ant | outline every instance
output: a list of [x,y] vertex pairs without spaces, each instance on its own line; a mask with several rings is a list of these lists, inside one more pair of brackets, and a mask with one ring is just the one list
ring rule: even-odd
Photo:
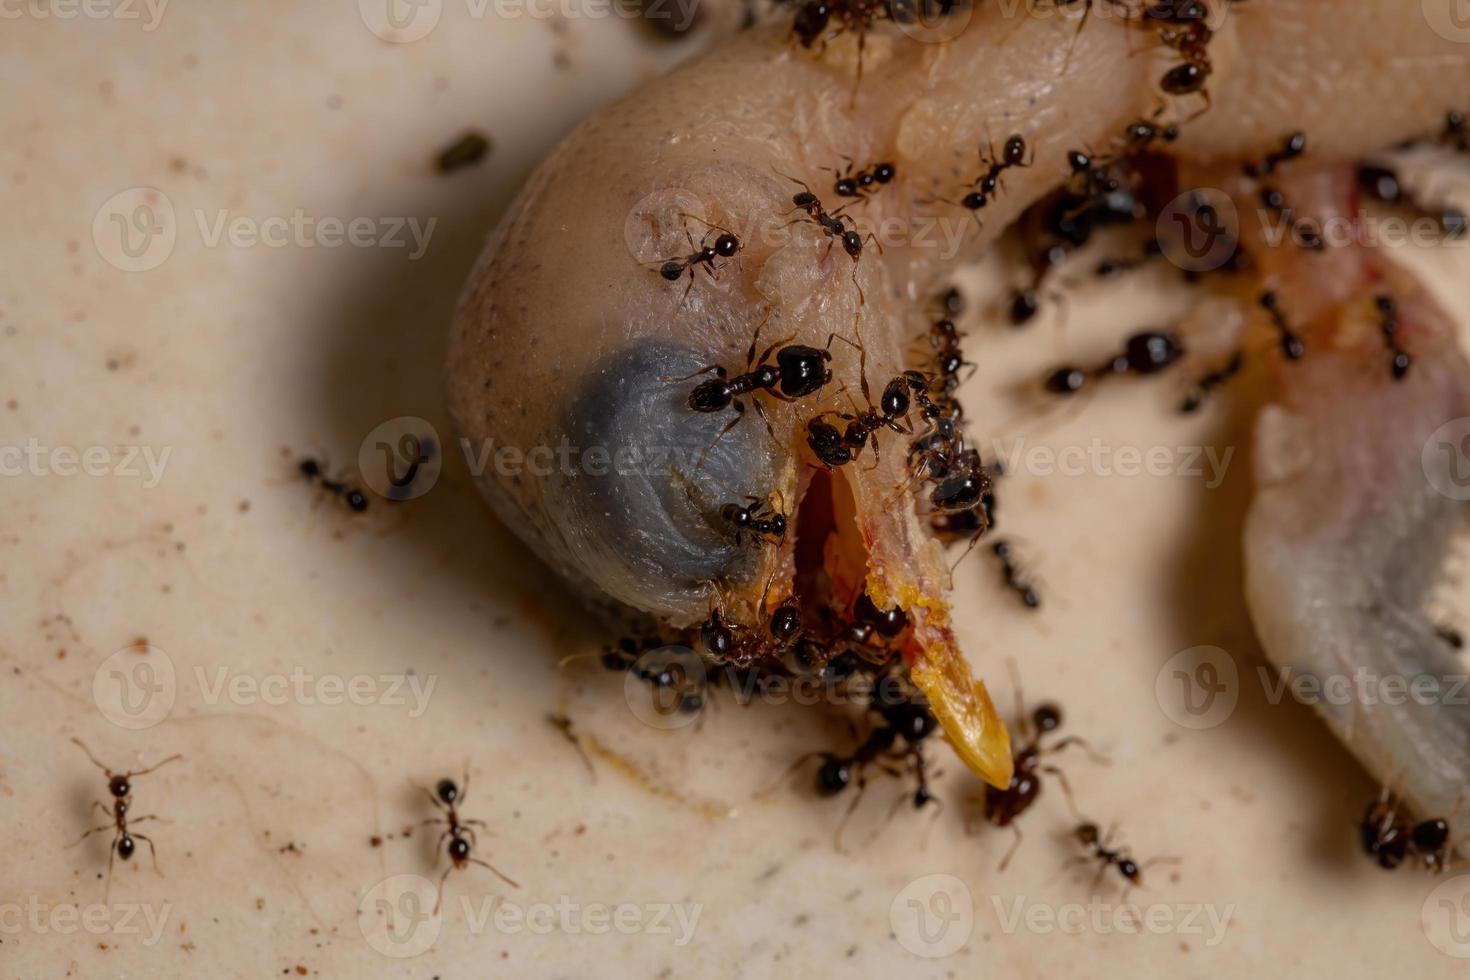
[[1185,61],[1169,70],[1160,80],[1159,87],[1165,93],[1175,97],[1198,93],[1205,99],[1201,112],[1210,109],[1211,97],[1205,86],[1214,70],[1208,50],[1214,32],[1208,25],[1209,10],[1204,0],[1158,0],[1143,11],[1145,18],[1161,22],[1157,33],[1162,43],[1176,51]]
[[1033,159],[1028,156],[1026,140],[1017,133],[1007,139],[999,156],[995,154],[993,145],[988,146],[988,157],[985,150],[980,151],[980,162],[984,171],[971,185],[971,190],[961,199],[960,206],[975,213],[984,208],[1000,189],[1000,179],[1006,170],[1016,167],[1030,167]]
[[[778,541],[785,537],[787,522],[785,513],[771,506],[769,502],[753,496],[746,496],[751,504],[745,507],[735,503],[726,503],[721,509],[721,515],[724,521],[734,529],[737,543],[743,543],[747,535],[754,536],[757,540],[764,539]],[[780,495],[778,490],[774,495],[779,499]]]
[[1441,141],[1461,153],[1470,153],[1470,131],[1467,131],[1464,113],[1457,110],[1451,110],[1446,115],[1445,125],[1441,135]]
[[908,625],[908,616],[901,607],[896,606],[891,609],[880,609],[865,591],[855,600],[852,612],[852,622],[848,628],[848,638],[859,645],[868,646],[875,635],[883,641],[892,641],[902,634]]
[[796,178],[782,175],[804,189],[792,196],[793,210],[800,210],[830,238],[840,241],[843,249],[855,263],[860,259],[866,241],[870,240],[882,247],[871,232],[865,239],[854,227],[849,228],[847,224],[853,220],[844,213],[846,205],[832,212],[826,211],[821,201],[806,183]]
[[1269,153],[1257,163],[1246,163],[1243,167],[1244,176],[1259,180],[1274,173],[1282,164],[1299,158],[1306,152],[1307,140],[1305,133],[1297,131],[1284,138],[1280,148]]
[[1400,325],[1397,316],[1397,308],[1395,300],[1391,296],[1383,295],[1375,298],[1375,306],[1379,319],[1379,328],[1385,344],[1391,354],[1390,371],[1394,381],[1400,381],[1406,376],[1412,365],[1412,358],[1403,348],[1399,340]]
[[472,857],[472,847],[478,844],[476,832],[473,828],[486,826],[484,821],[459,818],[458,807],[468,793],[469,777],[467,769],[463,777],[463,790],[450,778],[439,779],[434,794],[420,787],[430,800],[445,816],[426,819],[423,824],[444,824],[447,828],[441,833],[438,844],[448,838],[447,854],[451,863],[440,878],[435,906],[431,915],[437,915],[441,906],[444,881],[452,871],[462,869],[468,864],[476,864],[485,867],[512,887],[519,888],[518,884],[486,861]]
[[1367,806],[1360,825],[1360,838],[1363,850],[1385,870],[1394,870],[1410,857],[1418,859],[1426,870],[1436,874],[1447,871],[1452,864],[1454,848],[1450,841],[1451,833],[1449,820],[1442,818],[1430,818],[1411,825],[1400,813],[1398,797],[1385,786],[1378,797]]
[[[732,663],[740,667],[749,666],[766,655],[771,649],[755,630],[738,623],[725,621],[719,609],[715,607],[699,629],[700,640],[709,657],[718,663]],[[798,637],[802,625],[800,612],[793,600],[787,600],[773,611],[766,624],[770,640],[776,650],[786,649]]]
[[1041,598],[1038,592],[1023,579],[1014,559],[1010,543],[1004,540],[998,540],[992,546],[992,552],[1000,564],[1006,586],[1018,596],[1027,608],[1038,609],[1041,605]]
[[1245,363],[1244,351],[1236,350],[1222,366],[1209,371],[1195,380],[1192,389],[1181,404],[1180,411],[1187,414],[1197,411],[1212,392],[1221,387],[1236,375],[1242,371]]
[[368,509],[368,500],[364,492],[341,481],[332,479],[326,476],[323,464],[314,458],[308,457],[301,460],[298,464],[299,473],[310,482],[316,482],[325,490],[340,497],[352,511],[360,513]]
[[1260,295],[1258,303],[1266,311],[1278,333],[1280,346],[1283,356],[1289,361],[1300,361],[1305,355],[1305,346],[1300,336],[1295,332],[1280,305],[1278,294],[1273,290],[1268,290]]
[[[822,464],[828,469],[845,465],[853,461],[868,444],[869,438],[885,427],[904,434],[911,434],[912,430],[898,421],[909,415],[910,403],[906,379],[897,376],[886,385],[876,409],[872,405],[865,377],[863,381],[864,395],[869,401],[869,408],[855,414],[824,412],[808,421],[807,443]],[[822,419],[832,414],[848,423],[844,431]],[[873,441],[874,453],[878,452],[876,437]]]
[[853,172],[854,163],[851,158],[843,157],[848,162],[845,170],[837,175],[833,191],[840,197],[865,199],[867,195],[876,191],[880,186],[890,183],[896,175],[895,165],[889,162],[881,162],[857,173]]
[[1098,873],[1093,882],[1093,888],[1097,887],[1109,867],[1115,867],[1120,875],[1128,882],[1128,890],[1142,884],[1142,873],[1149,867],[1157,864],[1178,863],[1179,858],[1167,857],[1153,858],[1141,865],[1130,856],[1126,847],[1114,848],[1109,845],[1115,832],[1111,828],[1105,836],[1101,834],[1096,823],[1084,822],[1075,827],[1074,834],[1077,840],[1092,853],[1074,857],[1068,860],[1069,865],[1093,859],[1099,863]]
[[710,276],[714,276],[714,263],[717,258],[732,258],[744,247],[737,236],[725,229],[708,223],[693,215],[681,213],[681,217],[692,218],[708,225],[711,231],[719,232],[713,244],[707,244],[709,232],[706,233],[705,240],[699,246],[695,246],[686,226],[686,235],[695,251],[682,258],[669,259],[661,264],[658,271],[660,276],[667,281],[676,282],[687,271],[690,279],[681,301],[681,306],[693,285],[696,266],[703,266]]
[[1401,181],[1398,173],[1388,167],[1370,163],[1360,165],[1357,172],[1358,184],[1365,194],[1385,204],[1400,207],[1436,218],[1448,238],[1457,239],[1463,237],[1470,221],[1458,207],[1448,206],[1433,210],[1420,201]]
[[1052,394],[1069,396],[1082,390],[1090,379],[1131,373],[1142,376],[1155,374],[1173,365],[1184,355],[1184,349],[1179,336],[1171,331],[1145,331],[1129,336],[1122,352],[1090,372],[1071,366],[1056,368],[1043,382],[1045,389]]
[[[1107,761],[1096,755],[1085,740],[1078,736],[1067,736],[1049,745],[1043,745],[1043,738],[1062,725],[1062,709],[1054,703],[1048,702],[1037,705],[1028,720],[1023,711],[1019,680],[1015,680],[1019,734],[1025,740],[1018,744],[1013,753],[1014,768],[1010,783],[1003,789],[986,785],[983,801],[983,816],[994,826],[1012,828],[1015,838],[999,865],[998,870],[1004,871],[1022,841],[1022,834],[1015,821],[1036,802],[1043,789],[1042,775],[1055,776],[1071,806],[1072,792],[1065,776],[1059,768],[1043,761],[1045,756],[1053,755],[1073,745],[1081,745],[1099,764]],[[1015,674],[1014,664],[1010,662],[1013,678]]]
[[[809,50],[821,40],[822,45],[848,31],[856,32],[858,47],[856,80],[853,95],[856,99],[856,86],[861,84],[866,35],[876,22],[883,19],[893,20],[892,0],[801,0],[793,21],[792,32],[802,47]],[[834,19],[839,25],[828,31]]]
[[[72,742],[82,749],[92,763],[104,772],[108,781],[108,790],[113,799],[111,810],[112,823],[93,828],[82,835],[72,846],[76,846],[92,834],[110,829],[114,830],[114,837],[110,846],[106,889],[109,893],[114,857],[120,857],[126,862],[135,854],[137,840],[143,840],[149,845],[154,871],[162,876],[157,862],[156,849],[151,838],[132,831],[129,826],[128,810],[132,802],[132,779],[148,774],[172,762],[183,759],[180,754],[175,754],[143,770],[115,773],[97,759],[78,738],[71,738]],[[153,815],[131,818],[132,824],[161,819]],[[108,807],[99,801],[93,801],[93,808],[109,813]]]
[[1142,150],[1157,141],[1168,143],[1174,143],[1180,136],[1180,127],[1175,124],[1161,125],[1155,122],[1141,119],[1129,123],[1124,130],[1125,140],[1132,148]]

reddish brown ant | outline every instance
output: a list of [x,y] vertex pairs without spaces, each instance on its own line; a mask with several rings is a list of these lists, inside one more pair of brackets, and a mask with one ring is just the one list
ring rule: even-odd
[[1102,836],[1096,823],[1084,822],[1075,827],[1074,836],[1090,853],[1073,857],[1066,862],[1068,866],[1094,859],[1100,867],[1091,887],[1096,888],[1109,867],[1117,868],[1118,873],[1127,883],[1124,896],[1134,887],[1142,885],[1142,874],[1149,867],[1159,864],[1172,864],[1180,862],[1176,857],[1157,857],[1140,864],[1130,856],[1126,847],[1113,848],[1110,843],[1114,835],[1114,829]]
[[466,769],[462,788],[449,778],[440,779],[432,793],[420,786],[421,790],[445,816],[426,819],[423,824],[444,824],[447,828],[441,833],[438,843],[443,844],[448,837],[446,853],[451,863],[441,876],[435,905],[431,915],[437,915],[441,906],[444,881],[452,871],[464,869],[468,864],[475,864],[486,868],[515,889],[519,885],[492,865],[472,855],[472,848],[478,846],[476,827],[486,827],[484,821],[459,818],[458,807],[467,795],[470,778]]
[[1035,708],[1028,721],[1022,706],[1023,702],[1018,678],[1016,682],[1017,714],[1020,739],[1014,751],[1013,775],[1006,789],[986,785],[983,801],[983,817],[996,827],[1010,827],[1015,835],[1014,841],[998,866],[1003,872],[1024,838],[1015,821],[1035,803],[1043,789],[1042,774],[1056,778],[1075,814],[1070,786],[1060,768],[1043,761],[1045,756],[1055,754],[1073,745],[1081,746],[1095,761],[1105,765],[1107,761],[1096,755],[1086,741],[1077,736],[1067,736],[1049,745],[1043,745],[1043,737],[1061,727],[1062,709],[1052,702],[1042,703]]
[[1171,331],[1145,331],[1129,336],[1122,352],[1089,372],[1073,366],[1066,366],[1055,369],[1044,379],[1043,386],[1049,392],[1056,395],[1070,396],[1082,390],[1091,379],[1128,374],[1147,376],[1163,371],[1177,362],[1184,354],[1184,347],[1178,335]]
[[130,860],[136,849],[136,840],[142,840],[148,844],[155,873],[162,874],[158,866],[155,846],[151,838],[131,830],[130,826],[147,821],[161,819],[154,815],[129,818],[128,811],[132,802],[132,779],[155,771],[165,765],[183,758],[181,754],[175,754],[143,770],[115,773],[97,759],[79,739],[74,737],[70,740],[82,750],[92,763],[104,772],[108,781],[108,790],[113,799],[111,808],[98,801],[93,801],[93,809],[99,809],[113,819],[111,823],[92,828],[82,835],[72,846],[76,846],[95,833],[111,829],[115,833],[109,848],[109,859],[105,892],[109,892],[114,858],[119,856],[125,861]]
[[867,33],[879,20],[893,20],[892,0],[800,0],[793,22],[792,34],[804,48],[810,50],[820,42],[824,49],[827,42],[849,31],[856,34],[858,47],[854,99],[857,85],[861,84]]
[[1394,870],[1412,857],[1426,870],[1436,874],[1448,871],[1454,861],[1454,845],[1451,841],[1450,821],[1443,818],[1430,818],[1412,824],[1401,814],[1398,796],[1385,786],[1378,797],[1368,805],[1359,826],[1362,849],[1384,870]]
[[1204,98],[1202,112],[1208,110],[1212,100],[1206,86],[1214,70],[1208,49],[1214,32],[1208,25],[1209,9],[1204,0],[1157,0],[1144,9],[1144,17],[1160,24],[1156,29],[1161,42],[1178,53],[1185,61],[1167,71],[1159,82],[1160,90],[1175,97],[1198,93]]
[[847,205],[830,212],[825,209],[820,199],[804,181],[782,174],[780,175],[804,188],[792,196],[793,210],[800,210],[829,238],[841,243],[843,249],[855,263],[860,259],[866,241],[872,241],[882,249],[875,236],[870,233],[866,238],[857,231],[852,218],[844,213]]
[[338,497],[354,512],[364,512],[368,507],[368,500],[364,492],[340,480],[329,478],[322,463],[310,456],[298,462],[298,471],[306,479],[317,484],[324,490]]

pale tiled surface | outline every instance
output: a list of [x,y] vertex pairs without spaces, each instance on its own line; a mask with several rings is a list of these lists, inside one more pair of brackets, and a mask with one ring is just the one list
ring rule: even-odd
[[[1026,615],[995,585],[995,567],[972,557],[959,576],[967,646],[1009,708],[1002,658],[1016,659],[1031,695],[1057,697],[1113,765],[1068,764],[1081,806],[1104,823],[1116,817],[1138,853],[1182,856],[1133,898],[1170,907],[1206,902],[1232,919],[1218,946],[1209,934],[1005,931],[1014,902],[1055,908],[1087,899],[1089,878],[1062,874],[1071,819],[1055,789],[1024,822],[1028,840],[1006,875],[994,872],[1007,835],[963,836],[957,811],[974,782],[947,762],[939,791],[951,807],[932,827],[905,814],[876,833],[896,790],[879,780],[836,854],[831,839],[843,803],[813,801],[801,783],[755,797],[798,752],[841,742],[842,727],[806,710],[718,705],[698,729],[652,733],[631,718],[616,680],[585,664],[557,670],[557,658],[588,649],[597,637],[529,556],[486,516],[457,460],[423,501],[353,519],[295,481],[281,448],[351,460],[365,432],[394,415],[419,414],[447,432],[438,394],[444,334],[455,294],[486,230],[534,160],[574,121],[668,57],[621,23],[476,20],[448,1],[439,28],[417,43],[388,44],[367,31],[351,0],[305,6],[274,0],[241,6],[170,5],[152,32],[143,21],[21,18],[0,23],[0,206],[0,444],[89,447],[128,444],[171,453],[156,487],[141,476],[19,476],[0,484],[0,814],[8,855],[0,864],[0,965],[7,976],[267,975],[300,966],[323,975],[519,975],[821,973],[848,966],[876,975],[1229,975],[1247,971],[1436,976],[1464,971],[1427,942],[1418,923],[1431,881],[1374,871],[1353,852],[1352,822],[1373,788],[1303,708],[1271,706],[1253,681],[1227,724],[1204,733],[1178,730],[1157,707],[1153,680],[1170,654],[1201,643],[1226,647],[1252,678],[1259,659],[1239,599],[1238,519],[1245,502],[1244,398],[1191,421],[1170,414],[1173,388],[1117,390],[1033,437],[1036,443],[1239,447],[1224,487],[1208,491],[1197,477],[1013,477],[1004,511],[1049,599],[1043,616]],[[465,811],[493,826],[481,849],[522,884],[510,893],[481,869],[451,878],[448,915],[431,949],[417,958],[389,959],[363,939],[357,909],[374,884],[394,874],[438,874],[426,834],[368,844],[429,814],[411,784],[458,772],[469,759],[474,785]],[[71,931],[43,910],[102,901],[103,841],[70,848],[103,781],[67,739],[78,735],[119,768],[182,752],[186,760],[138,781],[136,810],[168,818],[153,828],[166,877],[120,867],[110,897],[114,907],[141,906],[126,936]],[[977,327],[971,338],[997,383],[1026,377],[1090,334],[1163,319],[1169,308],[1146,280],[1074,303],[1066,329]],[[260,218],[314,216],[438,219],[425,256],[408,262],[404,249],[207,246],[217,213]],[[497,893],[516,903],[696,903],[701,913],[689,944],[665,933],[545,935],[467,922]],[[921,960],[890,937],[890,907],[909,882],[937,871],[962,877],[974,895],[974,934],[951,959]],[[174,707],[162,723],[134,732],[109,723],[92,696],[93,673],[140,635],[165,652],[176,672]],[[92,218],[114,193],[157,187],[180,219],[174,251],[154,270],[128,274],[109,264],[93,243]],[[428,704],[332,705],[212,695],[222,675],[248,685],[296,671],[315,678],[414,674]],[[599,757],[596,778],[544,718],[557,709],[647,771],[645,786]],[[467,126],[487,130],[497,143],[488,165],[442,179],[428,159]],[[1037,428],[1002,391],[987,399],[975,385],[971,413],[1010,433]],[[1428,257],[1446,283],[1470,263],[1463,251]],[[146,914],[167,915],[152,944]]]

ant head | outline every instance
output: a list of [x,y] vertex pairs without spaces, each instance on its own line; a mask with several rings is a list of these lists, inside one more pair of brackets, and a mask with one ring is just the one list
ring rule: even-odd
[[799,208],[806,208],[818,203],[818,199],[815,194],[809,191],[801,191],[792,196],[792,201],[795,206]]
[[736,254],[741,248],[741,244],[735,234],[725,233],[717,237],[714,247],[716,253],[722,257],[730,257]]
[[768,520],[768,525],[770,533],[777,537],[784,537],[786,530],[786,515],[777,513]]
[[1397,309],[1395,300],[1390,296],[1382,295],[1375,298],[1375,307],[1382,316],[1387,317],[1395,316]]
[[1044,380],[1044,387],[1050,393],[1060,395],[1071,395],[1081,390],[1086,384],[1086,373],[1076,367],[1063,367],[1055,370]]
[[710,656],[718,660],[724,660],[733,655],[737,646],[734,632],[722,622],[718,609],[711,612],[709,619],[700,628],[701,641]]
[[309,479],[313,479],[321,475],[322,470],[321,465],[316,459],[308,457],[309,458],[302,459],[298,465],[300,473]]
[[781,393],[791,398],[800,398],[814,393],[830,381],[830,373],[824,366],[831,358],[830,352],[803,345],[788,345],[777,352],[776,359],[780,374]]
[[1086,845],[1092,845],[1097,843],[1100,838],[1100,831],[1096,824],[1090,823],[1083,823],[1076,828],[1075,833],[1078,840]]
[[353,511],[360,512],[365,511],[368,506],[368,501],[364,493],[360,490],[352,488],[345,493],[344,498],[348,505]]
[[1033,713],[1033,722],[1040,733],[1050,732],[1057,729],[1062,724],[1062,712],[1058,705],[1048,702],[1038,706]]
[[913,793],[913,805],[915,809],[920,809],[933,800],[933,797],[927,787],[920,787]]
[[458,786],[453,780],[445,778],[436,783],[436,797],[446,805],[452,805],[458,800],[460,793]]
[[130,783],[127,775],[113,775],[109,780],[108,788],[111,795],[119,799],[127,796],[130,792]]
[[972,211],[981,209],[985,207],[987,203],[987,199],[985,195],[979,192],[972,191],[964,196],[961,202],[962,207]]
[[856,181],[850,177],[839,178],[835,183],[834,188],[836,194],[845,197],[852,197],[857,196],[859,192]]
[[1091,169],[1092,163],[1090,156],[1082,151],[1072,150],[1067,153],[1067,160],[1069,168],[1073,173],[1078,174],[1084,173]]
[[708,413],[720,411],[729,406],[733,400],[724,381],[720,379],[711,379],[696,386],[690,395],[688,403],[690,408],[697,412]]
[[722,508],[722,515],[726,521],[738,528],[744,528],[750,525],[754,518],[751,508],[729,503]]
[[1172,365],[1183,356],[1184,352],[1178,337],[1169,331],[1149,331],[1136,334],[1128,338],[1125,349],[1126,368],[1137,374],[1146,375],[1155,373]]
[[1118,861],[1118,868],[1121,874],[1131,882],[1137,883],[1140,873],[1140,869],[1136,862],[1130,858],[1123,858]]
[[875,181],[880,184],[886,184],[891,182],[896,175],[896,169],[894,164],[888,162],[884,162],[876,165],[873,169],[872,176]]
[[1202,66],[1193,62],[1185,62],[1168,71],[1160,81],[1160,88],[1166,93],[1172,95],[1184,95],[1198,92],[1203,86],[1206,79],[1206,72]]

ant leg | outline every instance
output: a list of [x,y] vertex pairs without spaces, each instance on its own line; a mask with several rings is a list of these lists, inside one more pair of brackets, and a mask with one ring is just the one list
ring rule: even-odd
[[782,445],[774,433],[774,429],[771,422],[759,400],[755,400],[754,403],[757,415],[760,417],[766,428],[769,436],[773,444],[778,450],[782,448]]
[[144,835],[135,833],[131,835],[136,839],[144,840],[149,845],[152,866],[155,873],[162,877],[163,875],[157,861],[156,850],[154,844],[150,838]]
[[988,525],[979,530],[972,536],[966,549],[956,561],[949,570],[952,576],[959,566],[968,556],[972,552],[982,536],[990,529]]
[[1044,754],[1054,754],[1068,747],[1075,745],[1082,747],[1094,763],[1101,765],[1111,765],[1111,760],[1094,750],[1088,742],[1080,736],[1070,735],[1056,742],[1044,750]]
[[148,774],[172,762],[180,760],[183,758],[181,754],[176,754],[157,763],[153,766],[140,771],[124,773],[126,777],[131,778]]
[[102,831],[110,829],[116,829],[114,824],[107,824],[93,828],[85,833],[75,841],[68,845],[68,848],[77,846],[93,834]]
[[455,869],[452,863],[442,875],[438,884],[436,903],[431,913],[432,916],[438,916],[442,904],[442,898],[444,883],[447,876]]
[[855,794],[836,830],[834,836],[834,847],[840,853],[844,853],[841,840],[844,829],[854,813],[864,794],[867,782],[865,773],[859,771],[858,780]]
[[836,758],[832,753],[813,751],[804,754],[796,760],[769,786],[756,793],[756,798],[762,798],[775,790],[795,772],[812,759],[819,758],[826,761]]
[[726,375],[725,369],[721,366],[717,365],[711,365],[684,376],[660,376],[659,380],[662,382],[679,382],[688,380],[710,372],[714,372],[718,378],[724,379]]
[[1017,728],[1022,738],[1028,740],[1032,739],[1031,722],[1026,713],[1021,679],[1017,665],[1013,658],[1007,656],[1006,661],[1007,671],[1011,678],[1012,682],[1016,708]]
[[109,768],[99,761],[79,738],[73,737],[71,741],[82,749],[92,763],[100,769],[110,778],[113,774]]
[[519,888],[518,883],[487,862],[478,858],[470,857],[468,860],[472,863],[485,867],[512,887]]
[[1021,845],[1023,838],[1022,832],[1017,824],[1013,822],[1010,826],[1014,834],[1014,840],[1003,857],[997,868],[998,872],[1004,872],[1015,853]]
[[709,455],[726,434],[734,428],[744,418],[745,406],[741,401],[733,401],[732,406],[736,412],[736,416],[723,428],[702,454],[695,468],[702,468]]
[[104,817],[111,820],[113,817],[112,811],[107,808],[104,804],[99,801],[94,800],[92,804],[92,809],[101,811]]
[[108,904],[110,893],[110,888],[117,848],[117,841],[121,835],[119,833],[119,837],[115,837],[109,849],[109,860],[104,891],[104,904]]
[[1063,790],[1069,809],[1074,817],[1081,821],[1083,818],[1076,805],[1074,795],[1069,783],[1062,770],[1052,765],[1039,766],[1040,771],[1055,777]]

